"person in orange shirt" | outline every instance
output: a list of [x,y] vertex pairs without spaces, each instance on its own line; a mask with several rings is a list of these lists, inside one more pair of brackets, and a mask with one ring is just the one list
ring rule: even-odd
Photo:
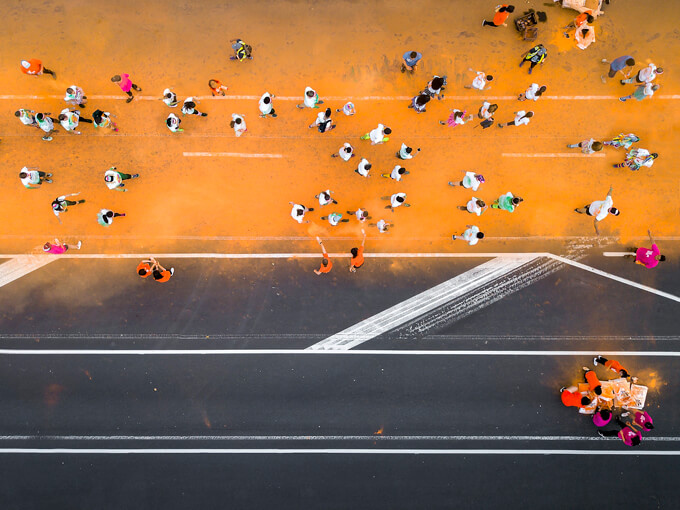
[[333,265],[323,244],[323,243],[319,237],[316,237],[317,240],[322,249],[322,253],[323,257],[322,261],[321,266],[318,270],[314,270],[315,274],[320,275],[324,273],[329,273],[331,270]]
[[592,11],[588,11],[581,13],[569,24],[563,28],[565,29],[564,36],[569,38],[569,33],[568,33],[570,29],[578,29],[582,25],[587,22],[588,24],[592,24],[595,19],[592,15]]
[[228,87],[221,84],[220,80],[211,79],[208,83],[211,90],[213,96],[222,95],[220,96],[225,96],[225,93],[228,89]]
[[503,26],[507,26],[506,22],[508,17],[510,13],[514,12],[515,7],[513,5],[503,4],[496,8],[496,11],[492,22],[486,21],[488,20],[483,20],[482,26],[490,26],[494,27]]
[[611,370],[616,373],[621,377],[626,378],[630,377],[628,372],[618,361],[614,360],[609,360],[601,356],[598,356],[593,359],[593,363],[596,365],[600,364],[604,365],[606,369]]
[[364,261],[364,255],[363,255],[365,243],[366,235],[364,230],[362,229],[363,238],[361,246],[358,248],[353,248],[350,250],[352,257],[350,263],[349,271],[354,272],[363,265]]
[[591,403],[591,399],[585,396],[582,396],[577,390],[576,386],[572,386],[568,388],[563,386],[560,390],[561,394],[561,399],[563,404],[568,407],[574,407],[581,408],[587,406]]
[[150,258],[139,263],[137,267],[137,274],[142,278],[146,278],[152,274],[152,264],[154,263],[154,259]]
[[50,74],[56,81],[56,73],[44,67],[40,59],[31,59],[27,60],[21,60],[21,69],[24,74],[33,75],[38,76],[44,73]]
[[594,392],[598,396],[602,394],[602,387],[600,382],[596,374],[593,370],[588,369],[588,367],[583,367],[584,372],[585,370],[584,377],[585,381],[588,383],[590,391]]
[[156,259],[150,257],[150,260],[153,264],[152,268],[152,272],[154,280],[158,282],[166,282],[173,276],[174,272],[174,268],[170,268],[170,270],[166,270]]

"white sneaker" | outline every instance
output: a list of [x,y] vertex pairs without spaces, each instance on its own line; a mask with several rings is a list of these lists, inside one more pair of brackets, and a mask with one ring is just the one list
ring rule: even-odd
[[77,249],[79,249],[80,250],[82,245],[82,241],[78,241],[77,246],[76,244]]
[[174,268],[170,268],[171,276],[174,275]]
[[598,360],[597,362],[598,357],[594,357],[596,358],[593,358],[593,363],[596,367],[598,364]]

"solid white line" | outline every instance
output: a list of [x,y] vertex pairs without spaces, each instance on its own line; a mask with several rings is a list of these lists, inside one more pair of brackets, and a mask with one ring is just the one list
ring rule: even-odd
[[631,252],[603,252],[603,256],[608,257],[623,257],[627,255],[633,255],[633,253]]
[[568,450],[546,449],[417,449],[386,449],[380,448],[368,449],[364,448],[346,449],[283,449],[271,448],[267,449],[191,448],[120,448],[116,449],[78,448],[1,448],[0,454],[93,454],[97,455],[106,454],[148,454],[152,455],[179,454],[304,454],[379,455],[580,455],[591,455],[602,456],[606,455],[621,456],[680,456],[680,451],[648,451],[635,449],[617,450]]
[[[276,259],[301,258],[321,258],[321,254],[317,252],[309,253],[299,253],[158,253],[154,255],[149,253],[127,254],[97,254],[67,253],[60,255],[40,254],[35,256],[54,259],[61,258],[86,259],[108,259],[145,258],[151,255],[157,258],[176,258],[180,259],[193,258],[238,259],[267,259],[272,258]],[[549,253],[473,253],[462,253],[458,252],[444,253],[389,253],[365,253],[364,258],[488,258],[549,257]],[[330,258],[347,258],[353,256],[348,252],[341,253],[329,253]],[[0,258],[12,258],[22,256],[9,254],[5,255],[0,254]],[[306,241],[312,238],[305,238]]]
[[183,156],[188,157],[226,157],[249,158],[282,158],[285,157],[281,154],[268,154],[246,153],[239,153],[217,152],[183,152]]
[[502,153],[502,157],[523,158],[580,158],[584,157],[589,158],[602,158],[606,155],[602,153],[591,154],[575,153]]

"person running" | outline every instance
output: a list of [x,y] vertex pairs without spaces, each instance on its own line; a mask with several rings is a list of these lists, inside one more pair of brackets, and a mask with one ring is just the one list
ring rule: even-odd
[[579,49],[586,50],[595,40],[595,31],[593,26],[592,26],[585,23],[575,30],[575,37],[576,45]]
[[38,167],[23,167],[19,174],[20,179],[22,183],[26,188],[31,189],[38,189],[43,182],[50,183],[54,182],[48,177],[52,177],[52,174],[39,171]]
[[485,234],[480,231],[479,227],[472,225],[465,225],[468,227],[462,235],[453,235],[452,240],[460,239],[466,241],[471,246],[476,245],[480,240],[484,238]]
[[[401,144],[400,150],[396,153],[396,157],[402,160],[412,159],[415,154],[413,153],[413,149],[404,143]],[[419,147],[416,151],[416,154],[422,150]]]
[[138,92],[142,92],[142,89],[132,82],[129,77],[129,74],[124,74],[120,75],[116,75],[111,78],[111,82],[118,84],[121,90],[129,96],[125,103],[130,103],[134,98],[131,89],[133,89]]
[[304,216],[306,212],[310,212],[314,210],[313,208],[308,208],[303,205],[294,203],[295,202],[288,202],[293,206],[291,212],[291,217],[300,224],[305,223],[309,223],[309,220],[304,221]]
[[515,112],[515,116],[514,120],[506,123],[505,124],[499,123],[496,125],[500,128],[507,126],[516,126],[527,125],[530,121],[534,114],[532,111],[527,112],[520,110],[521,111]]
[[[602,59],[602,64],[609,64],[609,71],[607,77],[610,78],[614,78],[619,71],[626,79],[628,79],[632,70],[636,63],[633,57],[628,55],[624,55],[615,59],[610,62],[606,59]],[[602,76],[602,81],[606,82],[604,76]]]
[[343,107],[342,109],[336,109],[336,112],[341,112],[345,114],[347,116],[352,116],[356,114],[356,110],[354,104],[351,102],[347,102]]
[[170,88],[166,88],[163,92],[163,96],[162,101],[169,107],[174,108],[178,106],[178,100],[177,96]]
[[507,194],[502,195],[493,203],[491,207],[495,209],[505,210],[512,213],[524,200],[519,196],[515,196],[510,192],[505,193]]
[[314,273],[317,275],[325,274],[330,272],[333,266],[333,264],[325,248],[321,239],[317,235],[316,239],[321,247],[322,251],[322,259],[320,268],[318,270],[314,270]]
[[540,64],[542,65],[547,57],[547,50],[542,44],[538,44],[523,54],[521,64],[520,62],[519,67],[522,67],[526,62],[530,62],[530,67],[527,74],[531,74],[535,66]]
[[124,217],[126,213],[117,213],[107,209],[101,209],[97,214],[97,220],[100,225],[107,227],[111,225],[115,217]]
[[628,417],[632,411],[634,417],[633,422],[628,425],[635,428],[638,427],[642,430],[649,431],[653,430],[655,428],[654,426],[652,417],[645,411],[640,410],[636,409],[630,409],[630,410],[621,414],[622,417]]
[[642,84],[646,84],[651,82],[655,79],[657,75],[663,74],[664,70],[661,68],[657,68],[655,64],[651,63],[643,68],[639,70],[635,77],[631,77],[624,80],[620,80],[620,84],[631,84],[635,83]]
[[408,107],[414,109],[416,113],[422,113],[426,111],[426,105],[431,99],[429,95],[422,93],[412,98],[412,100]]
[[232,120],[229,125],[234,129],[235,135],[236,137],[240,137],[244,133],[248,130],[247,129],[244,117],[241,115],[233,113],[232,116]]
[[587,406],[591,404],[591,399],[586,396],[581,395],[581,393],[577,391],[577,386],[571,386],[569,387],[562,387],[560,390],[561,396],[561,400],[564,405],[568,407],[573,407],[582,408]]
[[403,167],[397,164],[390,173],[384,173],[380,175],[385,178],[390,178],[398,182],[402,180],[402,176],[410,173]]
[[319,96],[315,90],[308,86],[305,90],[303,97],[303,104],[296,105],[298,108],[302,109],[306,107],[309,108],[319,108],[319,105],[325,103],[319,99]]
[[478,112],[478,118],[482,119],[482,122],[480,122],[480,126],[484,129],[492,126],[494,122],[494,114],[498,108],[498,104],[492,104],[487,101],[484,101]]
[[651,248],[641,247],[632,249],[632,253],[623,256],[633,258],[635,263],[642,265],[647,268],[653,268],[657,266],[659,262],[665,261],[666,257],[660,253],[660,251],[651,233],[651,230],[648,230],[648,234],[651,244]]
[[455,127],[460,125],[464,125],[466,122],[471,121],[474,117],[472,114],[466,119],[465,115],[468,114],[466,110],[451,109],[452,113],[448,117],[447,121],[439,121],[440,125],[451,127]]
[[82,242],[78,241],[75,245],[69,245],[65,243],[60,243],[60,241],[55,238],[54,243],[46,242],[43,247],[43,251],[47,253],[54,254],[62,254],[72,248],[80,250],[82,246]]
[[335,128],[336,124],[332,124],[331,115],[331,108],[327,108],[324,112],[319,112],[314,122],[308,127],[311,128],[317,127],[318,131],[321,133],[327,132]]
[[21,62],[21,71],[25,74],[35,76],[39,76],[44,73],[49,74],[56,80],[56,73],[47,68],[43,66],[42,61],[34,58],[35,59],[23,60]]
[[614,430],[610,431],[602,430],[597,431],[601,437],[618,437],[628,446],[634,447],[639,445],[641,441],[641,433],[630,426],[621,421],[619,417],[615,417],[615,422],[620,427],[618,431]]
[[488,90],[492,87],[486,85],[493,80],[493,76],[480,71],[475,71],[471,68],[469,68],[469,71],[475,73],[475,77],[473,80],[471,85],[464,85],[464,88],[469,89],[484,90]]
[[151,256],[150,258],[142,261],[138,264],[137,269],[137,273],[141,278],[145,279],[152,274],[152,269],[154,262],[155,258],[154,260]]
[[602,394],[602,386],[595,372],[587,367],[583,367],[584,373],[584,381],[588,383],[589,387],[589,390],[599,396]]
[[477,191],[480,185],[485,182],[484,178],[481,174],[477,174],[467,171],[465,175],[462,180],[458,182],[450,181],[447,183],[451,186],[461,186],[467,189],[471,189],[473,191]]
[[632,94],[625,96],[619,98],[620,101],[624,102],[629,99],[635,99],[641,101],[648,97],[651,98],[654,94],[661,86],[657,84],[647,83],[646,84],[638,86]]
[[597,428],[601,428],[605,426],[610,422],[612,418],[612,414],[610,410],[606,409],[598,409],[593,415],[592,419],[594,424]]
[[45,141],[50,141],[53,139],[51,135],[54,131],[54,123],[57,120],[52,118],[46,113],[37,113],[35,118],[39,128],[45,132],[45,134],[41,139]]
[[178,132],[182,132],[185,130],[180,127],[182,120],[177,117],[174,113],[170,113],[166,120],[166,125],[170,131],[174,133]]
[[593,154],[602,150],[604,146],[603,143],[592,138],[581,141],[577,144],[568,144],[566,148],[581,148],[581,152],[588,155]]
[[377,127],[368,133],[361,136],[361,140],[366,140],[370,139],[372,145],[380,144],[389,141],[388,135],[392,133],[392,131],[389,127],[385,127],[383,124],[379,123]]
[[184,100],[181,111],[183,115],[195,115],[204,117],[208,114],[203,112],[198,111],[196,107],[198,101],[193,97],[189,97]]
[[73,206],[79,204],[85,203],[85,200],[83,199],[76,201],[66,200],[70,197],[79,195],[79,192],[67,195],[63,195],[56,198],[52,201],[52,210],[55,215],[61,224],[61,219],[59,218],[59,214],[67,212],[69,206]]
[[387,222],[383,219],[381,219],[376,223],[369,223],[369,227],[377,227],[380,234],[381,233],[387,233],[389,229],[394,225],[392,224]]
[[320,206],[322,206],[332,204],[337,204],[338,202],[331,197],[331,193],[333,193],[332,191],[328,189],[319,193],[318,195],[315,195],[315,198],[318,199]]
[[101,110],[97,109],[92,114],[94,126],[96,128],[109,128],[116,132],[118,131],[117,125],[112,121],[110,117],[112,116],[109,112],[105,112]]
[[358,166],[354,171],[363,177],[367,178],[371,176],[369,176],[370,169],[371,171],[372,165],[364,158],[362,158],[358,165]]
[[351,158],[355,156],[353,147],[350,143],[345,142],[338,152],[331,155],[331,157],[339,157],[346,162],[350,160]]
[[627,134],[621,133],[609,141],[602,141],[603,145],[610,146],[617,148],[623,148],[627,150],[631,147],[633,143],[636,143],[640,141],[640,138],[636,135],[632,133]]
[[360,208],[358,208],[354,211],[347,211],[347,214],[351,214],[356,216],[357,220],[362,223],[368,220],[372,219],[368,211]]
[[270,114],[273,118],[277,117],[272,101],[276,96],[272,95],[266,91],[261,97],[259,101],[259,109],[261,113],[259,117],[265,118]]
[[481,26],[490,26],[492,27],[507,26],[506,20],[512,12],[514,12],[515,7],[512,5],[506,4],[502,4],[497,6],[495,10],[495,14],[493,19],[491,22],[484,19]]
[[426,87],[420,94],[426,94],[433,98],[436,96],[438,100],[442,100],[444,96],[442,93],[445,88],[447,84],[447,76],[442,77],[435,75],[428,83]]
[[422,54],[416,51],[407,51],[403,56],[403,61],[401,67],[401,72],[403,73],[407,71],[411,74],[413,74],[419,62],[422,58]]
[[40,127],[35,117],[35,110],[21,109],[15,112],[15,116],[18,117],[22,124],[33,127],[40,128]]
[[611,360],[599,355],[592,359],[595,366],[599,365],[603,365],[606,369],[615,372],[619,377],[626,378],[630,377],[629,372],[616,360]]
[[337,226],[340,222],[345,223],[349,222],[349,219],[343,219],[341,213],[333,212],[326,216],[322,216],[320,219],[324,221],[328,221],[331,226]]
[[80,117],[80,112],[77,110],[69,110],[69,108],[64,108],[58,117],[58,119],[63,128],[68,132],[74,134],[79,135],[82,133],[79,131],[75,131],[80,121],[88,123],[94,123],[91,119]]
[[108,188],[112,190],[116,189],[124,192],[129,190],[126,189],[121,189],[126,185],[121,181],[137,178],[139,178],[140,174],[127,174],[117,171],[115,166],[111,166],[108,170],[105,171],[104,180]]
[[472,214],[477,214],[475,215],[480,216],[488,207],[483,200],[472,197],[465,206],[457,206],[458,209],[462,211],[466,211]]
[[362,228],[361,232],[363,236],[362,242],[360,247],[353,247],[350,251],[352,257],[350,261],[349,270],[351,272],[356,272],[356,270],[363,266],[364,262],[364,251],[366,236],[365,232]]
[[575,209],[575,212],[581,214],[585,214],[594,218],[594,227],[597,235],[600,235],[598,224],[607,217],[610,213],[615,216],[619,215],[620,211],[613,207],[613,201],[612,196],[613,188],[611,185],[605,200],[595,201],[590,204],[583,207]]
[[83,89],[75,85],[73,85],[66,89],[66,93],[64,99],[65,102],[74,106],[79,106],[81,109],[86,107],[87,98],[84,94]]
[[540,86],[536,83],[532,83],[527,89],[524,93],[519,94],[518,99],[519,101],[530,100],[537,101],[543,94],[547,90],[547,86]]
[[152,273],[155,282],[163,283],[168,281],[174,274],[174,268],[171,267],[169,270],[165,269],[156,259],[152,258],[151,259],[152,262],[153,260]]
[[632,171],[637,171],[644,166],[645,167],[651,168],[658,157],[658,153],[651,153],[647,150],[642,148],[633,148],[628,153],[623,163],[613,165],[614,168],[619,168],[628,167]]
[[236,60],[243,61],[247,59],[253,59],[252,54],[252,47],[239,38],[230,40],[231,46],[234,51],[234,55],[229,57],[232,60]]
[[225,96],[228,89],[228,87],[224,85],[218,80],[214,79],[210,79],[208,83],[209,87],[211,90],[212,96]]
[[384,196],[380,198],[383,200],[390,200],[390,205],[385,206],[385,209],[390,209],[394,212],[395,208],[402,206],[406,207],[410,207],[411,205],[405,202],[406,198],[406,193],[396,193],[390,196]]

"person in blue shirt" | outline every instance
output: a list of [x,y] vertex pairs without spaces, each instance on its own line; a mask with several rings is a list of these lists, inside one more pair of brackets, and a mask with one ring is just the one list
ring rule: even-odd
[[402,73],[409,71],[412,75],[418,63],[422,58],[422,54],[418,52],[414,51],[407,51],[403,56],[403,62],[401,68]]

